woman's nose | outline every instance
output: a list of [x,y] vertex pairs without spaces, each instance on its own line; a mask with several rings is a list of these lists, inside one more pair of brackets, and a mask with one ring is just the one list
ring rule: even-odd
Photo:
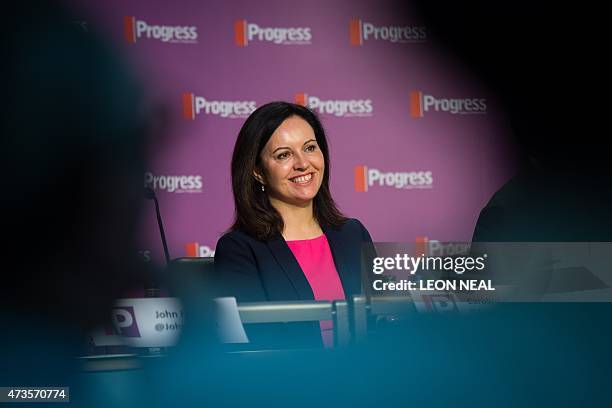
[[308,168],[309,166],[309,161],[305,154],[301,152],[295,155],[294,165],[294,169],[297,170],[304,170]]

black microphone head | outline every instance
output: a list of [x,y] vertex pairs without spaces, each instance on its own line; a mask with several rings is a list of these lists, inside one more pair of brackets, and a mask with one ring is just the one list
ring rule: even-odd
[[155,198],[155,192],[149,187],[144,187],[143,192],[144,197],[147,199],[151,200]]

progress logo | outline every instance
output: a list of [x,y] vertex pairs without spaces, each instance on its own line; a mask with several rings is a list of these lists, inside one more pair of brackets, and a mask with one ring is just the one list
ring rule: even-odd
[[367,98],[361,99],[325,99],[312,95],[304,93],[299,93],[294,96],[295,103],[307,107],[320,114],[327,114],[339,117],[366,117],[373,116],[374,110],[372,100]]
[[239,47],[245,47],[252,43],[268,43],[276,45],[307,45],[311,44],[312,36],[312,31],[310,27],[265,27],[243,19],[235,21],[234,26],[234,37],[235,45]]
[[485,114],[487,111],[487,102],[485,98],[458,98],[438,97],[419,91],[412,91],[410,94],[410,116],[414,118],[421,118],[427,114],[433,112],[442,112],[454,115],[477,114]]
[[255,101],[244,100],[240,101],[230,100],[215,100],[196,95],[190,92],[184,92],[182,96],[183,117],[188,120],[194,120],[201,114],[221,117],[222,118],[247,118],[257,107]]
[[373,188],[417,189],[429,189],[433,187],[433,178],[432,171],[423,170],[417,171],[401,171],[387,172],[374,168],[369,168],[366,166],[356,166],[354,169],[354,186],[356,192],[367,192]]
[[144,40],[154,40],[169,43],[180,43],[193,44],[197,43],[198,35],[196,26],[178,25],[168,25],[150,24],[143,20],[138,19],[134,16],[124,16],[124,37],[127,42],[131,44]]
[[377,26],[372,23],[358,19],[353,19],[349,21],[349,41],[352,46],[362,46],[369,41],[374,41],[396,43],[407,43],[424,42],[427,38],[427,32],[425,27],[412,25],[404,26],[391,26],[387,25],[381,26]]

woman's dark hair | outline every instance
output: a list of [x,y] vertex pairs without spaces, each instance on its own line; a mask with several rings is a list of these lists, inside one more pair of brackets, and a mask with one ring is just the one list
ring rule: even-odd
[[274,131],[289,117],[297,116],[305,120],[313,129],[316,140],[324,158],[325,169],[321,186],[313,201],[314,216],[320,226],[339,227],[346,221],[346,217],[340,212],[331,196],[329,185],[330,170],[328,145],[322,125],[316,115],[306,107],[286,102],[271,102],[256,109],[246,120],[239,133],[233,152],[231,167],[233,192],[235,204],[235,220],[230,230],[240,230],[260,240],[268,240],[283,232],[284,224],[283,219],[276,209],[271,205],[267,194],[261,191],[261,184],[254,178],[254,169],[261,169],[260,154]]

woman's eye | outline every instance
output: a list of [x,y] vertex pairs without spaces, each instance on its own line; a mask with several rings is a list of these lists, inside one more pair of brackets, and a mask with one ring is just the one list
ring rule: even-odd
[[316,149],[316,145],[310,145],[306,147],[306,151],[311,152],[315,151]]
[[277,154],[277,159],[284,159],[288,157],[289,155],[289,153],[288,152],[284,152],[282,153],[278,155]]

